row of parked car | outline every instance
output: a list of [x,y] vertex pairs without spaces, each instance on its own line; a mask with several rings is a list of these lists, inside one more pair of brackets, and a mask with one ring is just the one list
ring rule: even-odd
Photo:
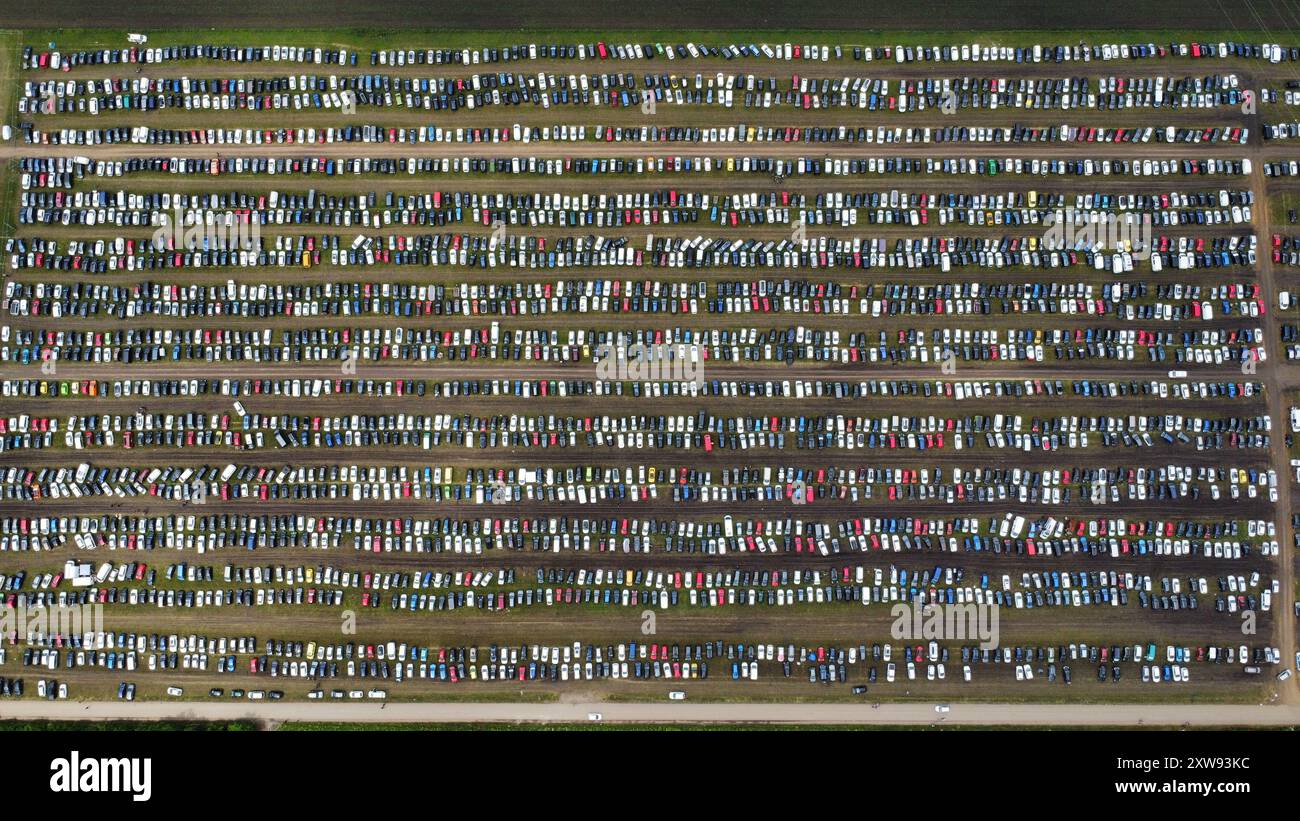
[[[733,680],[758,680],[760,664],[773,665],[788,679],[806,668],[809,683],[847,682],[848,671],[861,663],[869,683],[878,682],[878,662],[884,661],[885,681],[891,684],[903,673],[908,681],[917,680],[920,667],[924,664],[926,681],[944,680],[949,649],[931,640],[930,645],[903,646],[897,655],[891,645],[802,648],[768,644],[728,646],[725,661],[721,647],[685,645],[684,662],[678,668],[678,646],[673,644],[670,667],[668,646],[619,645],[581,654],[578,647],[533,647],[489,649],[490,664],[474,665],[475,649],[447,654],[451,662],[402,664],[402,658],[411,658],[414,647],[404,655],[399,647],[391,674],[398,681],[419,676],[448,681],[510,679],[559,681],[607,678],[708,678],[709,662],[717,658]],[[1032,680],[1035,664],[1044,664],[1047,681],[1055,681],[1057,662],[1101,660],[1101,669],[1120,681],[1120,661],[1143,664],[1143,681],[1190,681],[1189,663],[1223,663],[1226,657],[1246,663],[1249,648],[1196,648],[1168,645],[1165,649],[1169,662],[1150,664],[1156,657],[1156,644],[1100,647],[1074,643],[1052,647],[1005,647],[992,650],[962,646],[962,680],[970,682],[974,665],[1015,665],[1016,681]],[[361,677],[390,677],[391,645],[388,658],[384,658],[381,644],[375,660],[360,664]],[[317,662],[290,662],[272,670],[271,675],[315,675],[319,669]],[[1259,665],[1276,655],[1271,648],[1256,647],[1251,659]],[[1066,663],[1061,670],[1066,684],[1071,683],[1070,667]],[[1246,665],[1245,672],[1258,673],[1259,667]],[[352,661],[347,663],[349,677],[354,674]],[[329,675],[335,675],[335,665],[328,665]]]
[[0,471],[0,496],[8,500],[47,503],[70,499],[153,497],[193,505],[240,500],[349,500],[379,504],[419,500],[472,505],[646,503],[663,497],[678,502],[750,504],[779,502],[797,505],[871,500],[1060,505],[1076,500],[1098,504],[1123,501],[1191,503],[1206,495],[1211,501],[1264,498],[1277,501],[1277,473],[1252,467],[1167,465],[1038,470],[1030,467],[954,468],[948,477],[939,469],[883,466],[812,469],[785,465],[733,467],[715,471],[686,467],[660,468],[657,477],[639,481],[639,469],[581,465],[574,467],[467,469],[460,480],[454,467],[346,465],[277,468],[249,465],[186,467],[94,467],[85,462],[75,468],[12,465]]
[[[711,44],[689,42],[678,44],[598,41],[577,43],[523,43],[504,47],[458,48],[437,47],[370,50],[369,66],[424,66],[492,64],[544,60],[612,60],[625,61],[737,59],[777,61],[891,61],[897,63],[1012,62],[1020,64],[1162,59],[1254,59],[1275,63],[1300,60],[1300,48],[1271,43],[1217,42],[1168,42],[1036,44],[1027,47],[972,43],[914,46],[903,44],[874,46],[837,44],[755,43]],[[70,70],[75,67],[126,64],[164,64],[208,61],[238,63],[288,63],[310,65],[358,66],[358,49],[282,45],[248,46],[193,44],[143,47],[138,44],[125,48],[84,49],[66,52],[23,46],[21,64],[23,70]]]
[[182,268],[309,268],[322,266],[468,267],[477,269],[676,268],[700,272],[741,268],[797,270],[926,268],[945,275],[954,269],[1051,268],[1083,267],[1116,275],[1133,272],[1146,260],[1152,271],[1253,266],[1257,260],[1255,235],[1216,234],[1198,235],[1140,234],[1140,221],[1131,215],[1119,227],[1130,226],[1126,236],[1115,240],[1116,228],[1075,226],[1046,223],[1040,233],[994,236],[937,236],[909,237],[809,235],[805,228],[781,239],[649,235],[635,245],[631,236],[571,235],[556,237],[510,233],[474,234],[450,233],[374,236],[280,234],[267,236],[231,212],[209,226],[162,228],[149,236],[67,241],[66,246],[49,237],[9,238],[6,243],[10,269],[41,269],[90,274]]
[[[606,158],[513,156],[507,157],[353,157],[349,158],[225,155],[218,158],[140,157],[118,160],[92,160],[89,156],[23,157],[18,159],[21,189],[73,188],[76,181],[88,177],[116,178],[141,174],[286,176],[401,175],[412,176],[455,175],[578,176],[684,174],[708,173],[758,176],[779,181],[795,176],[929,175],[1070,177],[1083,176],[1150,177],[1198,176],[1248,176],[1253,166],[1249,158],[1156,159],[1104,158],[927,157],[877,156],[846,158],[818,157],[779,158],[760,156],[706,156],[610,157]],[[1265,172],[1280,175],[1297,173],[1295,161],[1265,163]],[[243,141],[252,144],[251,132]]]
[[1103,143],[1208,145],[1212,144],[1247,145],[1251,129],[1239,126],[1182,126],[1170,123],[1131,127],[1102,127],[1080,124],[1026,126],[1018,123],[1008,126],[830,126],[782,127],[747,125],[709,126],[552,124],[528,126],[519,124],[497,127],[388,126],[374,123],[323,127],[258,129],[224,128],[165,129],[145,126],[43,129],[28,120],[18,123],[23,142],[28,145],[87,146],[119,144],[205,146],[328,144],[450,144],[613,143],[646,144],[685,143],[694,145],[780,143],[784,144],[913,145],[982,143],[1003,145],[1020,144]]
[[128,285],[89,282],[63,283],[9,279],[2,290],[10,316],[101,317],[124,319],[150,316],[183,318],[237,316],[262,318],[324,316],[493,316],[656,313],[707,314],[787,313],[838,316],[1045,314],[1113,316],[1123,320],[1206,321],[1236,315],[1258,319],[1268,308],[1257,283],[1155,283],[1120,281],[1097,284],[1042,281],[999,283],[968,281],[937,285],[857,284],[799,279],[719,282],[611,279],[441,284],[432,285],[346,280],[317,283],[265,283],[228,281],[225,285],[180,284],[149,281]]
[[502,106],[633,108],[666,105],[818,110],[851,108],[885,112],[984,110],[990,109],[1053,110],[1209,109],[1241,106],[1247,98],[1235,74],[1154,78],[1111,75],[1090,78],[979,76],[897,81],[860,75],[831,78],[794,75],[789,82],[750,73],[696,73],[694,77],[663,74],[519,74],[500,72],[457,77],[410,78],[392,74],[275,76],[244,78],[109,78],[102,80],[26,81],[16,104],[20,115],[89,114],[161,111],[171,109],[202,111],[354,111],[355,107],[443,112],[470,111]]
[[[105,562],[93,574],[94,584],[140,584],[148,589],[168,582],[179,586],[230,583],[259,587],[306,585],[377,592],[504,589],[527,585],[531,576],[536,586],[602,587],[608,585],[665,590],[798,587],[812,588],[859,587],[888,589],[887,602],[920,597],[923,603],[949,597],[946,588],[957,588],[957,598],[974,599],[975,591],[1012,593],[1018,590],[1055,590],[1102,587],[1167,594],[1208,594],[1211,586],[1206,576],[1162,576],[1157,591],[1155,576],[1127,571],[1052,569],[1040,564],[1036,570],[1001,575],[973,571],[968,580],[966,568],[956,564],[910,567],[893,561],[887,566],[844,565],[831,567],[795,565],[779,569],[707,568],[699,569],[552,565],[521,569],[512,565],[470,569],[432,570],[366,570],[333,566],[283,563],[211,565],[187,561],[168,563],[160,577],[158,568],[141,561]],[[61,571],[33,573],[30,580],[32,591],[51,591],[69,582],[73,592],[86,586],[78,583],[94,564],[68,560]],[[1256,573],[1221,575],[1217,578],[1218,593],[1279,592],[1279,580],[1268,582]],[[28,580],[26,571],[0,582],[6,590],[23,590]],[[1053,555],[1048,542],[1042,541],[1040,556]],[[225,639],[220,640],[217,652],[225,652]]]
[[[450,662],[455,664],[485,661],[515,665],[522,661],[686,660],[715,659],[802,663],[827,661],[852,665],[873,661],[952,662],[951,646],[934,639],[917,645],[880,643],[835,647],[764,643],[753,644],[716,641],[667,644],[640,641],[608,645],[573,643],[558,645],[492,643],[486,646],[426,646],[395,640],[346,641],[269,638],[260,641],[253,635],[234,636],[121,632],[50,633],[33,631],[9,637],[11,645],[22,641],[30,652],[41,651],[42,658],[51,658],[50,650],[73,650],[83,652],[118,650],[121,654],[174,653],[261,656],[256,666],[265,670],[270,660],[341,661],[357,660]],[[958,647],[962,664],[1017,664],[1068,661],[1151,663],[1280,664],[1283,660],[1277,648],[1266,646],[1200,646],[1148,643],[1099,645],[1091,642],[1071,642],[1067,644],[989,647],[965,644]]]
[[1268,311],[1256,284],[1243,288],[1241,283],[1196,285],[1158,283],[1153,295],[1145,282],[1064,285],[1056,282],[982,283],[972,281],[933,286],[853,285],[802,280],[743,282],[673,282],[658,280],[574,280],[436,285],[342,281],[316,284],[249,283],[201,286],[147,282],[131,286],[10,281],[3,288],[9,316],[62,318],[215,317],[251,317],[386,316],[395,317],[564,315],[691,314],[798,314],[824,317],[863,316],[1075,315],[1112,316],[1125,321],[1211,321],[1218,317],[1258,318]]
[[684,225],[705,221],[729,227],[779,225],[852,227],[861,224],[912,227],[954,224],[989,226],[1055,224],[1074,226],[1136,222],[1158,226],[1239,224],[1251,221],[1252,191],[1161,192],[1157,194],[1067,193],[1035,190],[995,194],[906,192],[895,189],[872,191],[821,191],[811,196],[789,190],[715,195],[674,188],[645,192],[579,194],[436,191],[412,195],[388,192],[334,196],[308,189],[305,193],[282,191],[225,191],[199,195],[98,189],[79,191],[39,186],[41,173],[20,176],[18,224],[36,225],[199,228],[192,240],[172,241],[182,247],[197,248],[211,228],[239,225],[320,225],[378,229],[395,226],[499,225],[618,228],[627,226]]
[[76,415],[65,418],[23,414],[0,419],[0,452],[64,447],[76,450],[100,448],[335,448],[575,448],[744,450],[766,448],[873,450],[989,450],[1049,451],[1112,447],[1193,446],[1198,450],[1268,448],[1272,420],[1267,416],[1060,416],[1044,419],[989,414],[963,417],[743,416],[713,416],[702,410],[690,415],[573,416],[352,414],[345,416],[249,413],[244,416],[199,412]]
[[[377,573],[320,568],[320,574],[276,567],[225,567],[222,580],[245,587],[206,587],[219,582],[212,566],[167,567],[166,580],[182,588],[159,587],[156,569],[146,572],[144,563],[130,563],[87,586],[59,589],[66,577],[59,572],[33,575],[31,589],[9,594],[9,606],[62,608],[96,604],[161,608],[326,606],[341,607],[358,599],[361,607],[381,607],[386,599],[391,610],[407,613],[475,609],[497,611],[528,607],[596,606],[670,608],[912,603],[1028,609],[1047,607],[1127,606],[1134,591],[1140,606],[1160,610],[1196,609],[1209,590],[1206,578],[1161,578],[1158,590],[1151,575],[1112,571],[1038,570],[1021,574],[1019,589],[1003,574],[1000,585],[987,573],[975,574],[967,583],[965,570],[960,566],[917,571],[890,565],[887,579],[883,568],[751,570],[688,570],[538,567],[534,586],[510,567],[484,571]],[[1254,572],[1248,585],[1245,574],[1218,578],[1217,612],[1269,611],[1279,582],[1260,588],[1259,572]],[[30,650],[24,652],[24,665],[47,663],[33,658]],[[357,595],[345,595],[346,588],[356,588]]]
[[[758,680],[761,668],[789,678],[806,675],[810,683],[848,682],[849,670],[862,669],[867,682],[877,684],[882,664],[886,683],[918,680],[923,666],[926,681],[946,680],[946,665],[955,662],[947,646],[937,643],[902,645],[896,653],[892,644],[798,647],[791,644],[736,644],[717,641],[672,644],[632,642],[610,645],[573,644],[471,647],[422,647],[389,641],[370,644],[290,641],[270,639],[265,642],[265,653],[248,658],[247,673],[275,678],[379,678],[396,682],[423,679],[453,683],[478,680],[551,681],[618,679],[707,679],[711,670],[734,680]],[[1016,681],[1033,681],[1035,670],[1049,682],[1057,679],[1057,664],[1066,685],[1073,682],[1069,662],[1099,663],[1098,681],[1120,681],[1122,663],[1140,664],[1143,682],[1188,682],[1191,664],[1242,664],[1245,673],[1259,674],[1261,665],[1279,663],[1276,648],[1166,645],[1162,655],[1155,643],[1105,646],[1075,642],[1068,645],[986,648],[961,645],[962,681],[971,682],[973,668],[1014,666]],[[119,688],[119,698],[134,700],[135,685],[124,681]],[[224,657],[218,673],[244,673],[244,667],[229,668]],[[167,694],[177,698],[185,692],[177,685],[170,685]],[[370,698],[386,698],[386,691],[372,688]],[[223,688],[213,688],[208,695],[222,698]],[[143,670],[138,664],[113,669]],[[231,692],[233,697],[243,697],[243,688]],[[323,698],[319,688],[308,697]],[[123,654],[135,658],[135,649]],[[341,689],[331,698],[343,698]]]
[[562,399],[601,396],[607,401],[678,396],[762,399],[848,401],[862,399],[949,399],[972,402],[1012,398],[1023,401],[1068,397],[1075,399],[1111,400],[1152,398],[1192,400],[1247,401],[1263,394],[1262,384],[1253,381],[1231,382],[1187,381],[1186,374],[1148,379],[918,379],[884,378],[856,381],[833,379],[708,379],[683,385],[644,381],[562,380],[481,378],[444,381],[364,378],[150,379],[0,379],[0,396],[7,398],[74,399],[81,397],[170,399],[196,397],[365,397],[413,401],[424,397],[489,399],[496,398]]
[[[727,515],[721,520],[572,515],[415,518],[344,517],[329,515],[275,515],[228,512],[196,515],[192,512],[149,516],[115,513],[96,516],[0,517],[0,552],[47,551],[67,547],[83,550],[194,550],[199,556],[211,551],[292,548],[390,553],[444,553],[480,556],[495,550],[555,553],[574,551],[615,554],[658,552],[713,555],[778,554],[939,551],[1018,556],[1192,557],[1235,560],[1278,554],[1275,524],[1265,520],[1203,520],[1176,517],[1160,520],[1039,516],[923,518],[884,516],[825,520],[801,517],[769,519]],[[104,562],[95,579],[105,583],[113,573],[139,575],[140,568]],[[22,570],[0,578],[0,589],[16,591],[24,588],[28,575]],[[321,568],[324,577],[333,578],[336,572]],[[254,567],[253,580],[264,574]]]
[[[625,380],[671,386],[678,396],[690,390],[682,386],[695,383],[697,393],[707,367],[728,367],[730,363],[833,363],[862,369],[906,364],[915,369],[954,367],[957,363],[1048,362],[1100,360],[1228,367],[1245,374],[1267,357],[1262,329],[1247,327],[1166,331],[1077,325],[1072,327],[1003,330],[957,330],[961,337],[942,342],[937,328],[928,336],[920,329],[879,330],[873,334],[815,330],[800,341],[797,328],[720,330],[675,328],[643,333],[597,331],[595,341],[562,343],[559,331],[523,330],[511,333],[512,341],[470,340],[459,331],[384,328],[138,329],[99,331],[0,328],[10,339],[0,340],[0,361],[51,371],[60,362],[135,365],[160,362],[334,363],[345,373],[359,365],[369,367],[384,362],[529,362],[594,367],[599,380],[620,385]],[[683,352],[633,367],[621,350],[650,347]],[[689,336],[691,341],[665,342],[668,335]],[[1170,371],[1186,379],[1186,369]]]

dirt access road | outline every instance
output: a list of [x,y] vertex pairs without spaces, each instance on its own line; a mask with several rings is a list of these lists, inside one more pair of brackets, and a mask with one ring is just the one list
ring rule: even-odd
[[1161,705],[953,703],[946,714],[938,712],[935,704],[793,704],[711,704],[680,702],[648,703],[400,703],[366,702],[355,703],[267,702],[254,703],[80,702],[15,701],[3,704],[3,718],[74,720],[198,720],[221,721],[253,719],[274,724],[288,721],[309,722],[421,723],[590,722],[595,714],[605,723],[781,723],[863,725],[924,725],[1099,726],[1122,727],[1155,726],[1217,726],[1283,727],[1300,724],[1300,707],[1279,705]]

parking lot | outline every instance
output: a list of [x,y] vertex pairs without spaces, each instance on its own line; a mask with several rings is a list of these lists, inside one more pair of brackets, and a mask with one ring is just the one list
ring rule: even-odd
[[[1297,360],[1294,112],[1285,100],[1300,52],[1288,45],[1147,42],[902,44],[567,40],[478,49],[441,41],[389,51],[369,42],[279,46],[270,35],[254,44],[157,37],[95,49],[26,40],[13,57],[4,157],[5,274],[0,312],[0,592],[7,601],[0,698],[242,701],[615,700],[794,701],[1295,702],[1295,538]],[[996,636],[915,634],[928,612],[996,612]],[[40,623],[40,607],[103,617],[94,630]]]

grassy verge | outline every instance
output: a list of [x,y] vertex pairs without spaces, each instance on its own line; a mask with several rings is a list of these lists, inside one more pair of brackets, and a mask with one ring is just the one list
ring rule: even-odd
[[194,721],[76,721],[43,720],[2,720],[0,724],[0,733],[10,732],[91,731],[114,732],[149,731],[187,732],[194,731],[247,731],[261,729],[256,722],[248,721],[216,722]]

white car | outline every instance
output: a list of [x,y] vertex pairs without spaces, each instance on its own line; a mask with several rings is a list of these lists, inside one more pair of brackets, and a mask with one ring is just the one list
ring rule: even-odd
[[603,720],[603,715],[600,713],[588,713],[587,718],[590,721],[594,722],[598,722]]
[[685,691],[670,691],[668,695],[669,700],[678,701],[685,700],[686,696]]
[[950,712],[950,705],[944,704],[940,704],[935,706],[935,713],[945,714]]

